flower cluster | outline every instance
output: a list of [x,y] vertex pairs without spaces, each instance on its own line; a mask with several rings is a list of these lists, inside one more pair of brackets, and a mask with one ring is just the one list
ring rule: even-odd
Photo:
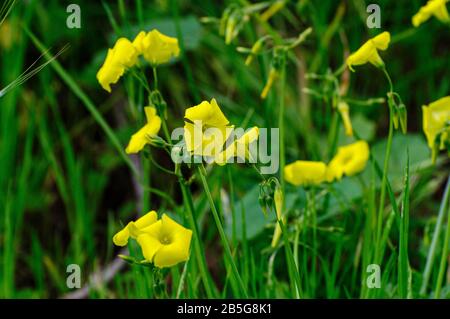
[[114,235],[113,240],[114,244],[118,246],[124,246],[128,244],[129,238],[135,239],[141,248],[145,263],[153,263],[157,268],[171,267],[181,262],[186,261],[189,257],[189,251],[192,234],[192,231],[183,227],[164,213],[159,221],[156,211],[151,211],[146,214],[135,221],[129,222],[124,228]]
[[212,98],[211,102],[205,101],[195,106],[186,109],[185,113],[184,138],[187,149],[191,154],[210,157],[219,165],[224,165],[231,158],[238,157],[249,160],[251,156],[250,150],[250,144],[256,141],[259,135],[259,129],[254,127],[229,145],[224,148],[226,142],[232,133],[234,126],[230,124],[218,105],[216,100]]
[[111,84],[115,84],[126,71],[134,66],[138,63],[138,58],[142,55],[152,66],[156,66],[160,64],[167,63],[173,57],[177,57],[180,52],[177,39],[165,35],[154,29],[147,33],[141,31],[132,42],[126,38],[119,38],[116,42],[112,49],[109,49],[105,60],[97,75],[97,79],[101,85],[106,91],[111,92]]

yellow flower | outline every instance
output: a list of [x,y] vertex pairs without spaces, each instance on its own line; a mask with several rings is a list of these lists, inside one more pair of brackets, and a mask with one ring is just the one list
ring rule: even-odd
[[296,186],[301,186],[316,185],[321,183],[325,181],[327,167],[325,163],[321,162],[309,161],[301,161],[299,160],[284,167],[284,175],[285,180],[292,184]]
[[123,246],[127,245],[129,237],[136,239],[140,233],[142,229],[146,227],[151,225],[157,221],[157,214],[155,211],[151,211],[146,214],[135,221],[130,222],[121,230],[114,235],[113,240],[114,244],[118,246]]
[[185,116],[184,137],[188,151],[195,155],[216,156],[221,152],[224,144],[231,133],[232,126],[229,126],[229,121],[222,112],[215,99],[212,99],[211,102],[204,101],[198,105],[188,108],[185,112]]
[[151,143],[152,136],[156,135],[159,131],[161,126],[161,119],[156,113],[156,108],[149,106],[144,108],[146,116],[147,122],[137,133],[133,134],[125,151],[128,154],[133,154],[137,153],[142,150],[145,145]]
[[230,159],[234,157],[238,157],[244,160],[248,160],[253,163],[256,159],[251,156],[253,156],[250,151],[250,145],[258,139],[259,135],[259,131],[258,127],[254,127],[244,134],[239,138],[231,143],[226,149],[218,154],[215,159],[215,162],[220,165],[225,165],[228,161]]
[[108,49],[108,52],[104,63],[97,73],[97,79],[101,85],[106,91],[111,92],[111,88],[110,85],[116,83],[124,73],[127,68],[131,68],[137,61],[138,53],[132,43],[128,39],[124,38],[119,38],[112,49]]
[[[432,149],[432,156],[433,162],[435,161],[437,154],[438,147],[441,151],[445,146],[445,141],[450,141],[450,96],[447,96],[436,101],[426,106],[425,105],[422,107],[423,111],[423,129],[427,139],[429,147]],[[439,137],[438,141],[435,140]],[[435,145],[439,143],[439,146]]]
[[419,11],[412,17],[412,23],[414,27],[417,27],[428,20],[433,15],[440,21],[444,23],[450,23],[450,17],[446,7],[446,2],[449,0],[429,0],[426,5],[421,7]]
[[154,29],[146,34],[143,31],[139,33],[135,39],[134,38],[133,44],[139,54],[142,54],[147,61],[154,66],[168,62],[173,57],[179,57],[180,50],[177,38],[170,37],[165,35]]
[[162,218],[146,228],[142,229],[141,234],[137,237],[137,241],[141,248],[145,259],[148,262],[153,262],[155,266],[161,268],[173,266],[188,259],[189,255],[189,251],[192,234],[192,231],[183,227],[170,218],[165,214],[163,214]]
[[347,59],[347,64],[350,69],[354,72],[353,66],[365,64],[369,62],[370,63],[377,67],[383,67],[384,63],[378,53],[378,50],[385,50],[388,48],[390,40],[390,32],[384,32],[380,34],[369,40],[360,47],[357,51],[350,55]]
[[327,174],[327,181],[331,182],[336,179],[340,180],[344,174],[348,176],[351,176],[363,171],[369,158],[369,147],[366,141],[359,141],[352,144],[344,146],[338,148],[338,152],[331,161],[328,166],[326,176]]
[[353,136],[353,132],[352,125],[349,112],[349,105],[345,102],[340,102],[338,105],[338,110],[342,118],[343,124],[344,124],[345,134],[348,136]]

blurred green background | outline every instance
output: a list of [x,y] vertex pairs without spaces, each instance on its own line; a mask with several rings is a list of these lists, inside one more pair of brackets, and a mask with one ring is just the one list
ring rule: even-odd
[[[167,210],[175,215],[183,210],[176,180],[153,168],[149,176],[150,186],[139,185],[82,97],[87,97],[112,129],[122,146],[126,145],[130,136],[138,127],[136,111],[144,106],[145,98],[140,90],[133,90],[132,78],[126,78],[114,86],[112,95],[103,91],[95,78],[107,51],[119,36],[134,37],[138,31],[156,28],[167,35],[176,36],[176,15],[185,43],[185,64],[178,60],[159,69],[161,90],[168,102],[169,127],[174,128],[182,125],[185,108],[215,96],[232,123],[245,126],[276,127],[275,110],[263,106],[274,103],[273,98],[263,101],[259,98],[269,67],[270,55],[250,67],[244,66],[245,56],[236,50],[236,46],[250,47],[265,30],[251,20],[232,45],[225,45],[216,25],[201,23],[203,17],[220,17],[227,6],[234,2],[242,5],[246,1],[121,1],[31,1],[18,1],[0,29],[0,89],[14,80],[42,54],[25,30],[29,29],[54,54],[68,43],[69,48],[58,57],[62,72],[49,65],[28,81],[0,98],[0,298],[34,298],[59,297],[72,291],[66,287],[66,266],[73,263],[81,265],[83,285],[89,281],[89,276],[114,261],[118,252],[110,240],[121,225],[147,209]],[[390,174],[391,183],[399,187],[402,181],[406,147],[409,147],[412,172],[410,239],[410,259],[413,268],[422,271],[443,190],[442,183],[449,171],[449,162],[443,155],[436,166],[430,166],[430,155],[422,130],[421,106],[449,94],[450,90],[450,28],[433,19],[414,30],[409,20],[425,2],[420,0],[402,1],[312,1],[291,1],[269,22],[284,37],[294,37],[311,25],[313,32],[306,42],[294,50],[296,61],[289,61],[286,99],[287,163],[298,159],[328,160],[327,141],[331,118],[327,104],[304,93],[304,86],[321,91],[320,83],[305,79],[306,73],[321,73],[338,69],[343,62],[345,52],[353,51],[381,30],[366,28],[366,5],[376,2],[381,8],[382,30],[389,30],[393,37],[392,46],[382,55],[397,90],[408,108],[409,135],[395,135]],[[353,267],[362,221],[360,182],[370,181],[368,169],[361,179],[346,180],[337,186],[337,193],[345,190],[345,197],[337,196],[333,205],[322,217],[322,227],[333,227],[338,231],[321,233],[321,258],[335,264],[337,248],[341,263],[334,282],[336,289],[317,290],[315,297],[356,297],[359,293],[357,274]],[[273,229],[266,226],[274,219],[264,216],[258,204],[258,175],[243,166],[228,168],[216,168],[211,174],[211,184],[219,204],[231,199],[222,190],[221,180],[231,176],[234,182],[234,201],[245,208],[246,224],[238,223],[239,239],[244,232],[255,265],[249,268],[249,279],[254,278],[254,295],[261,297],[285,297],[285,287],[283,258],[276,261],[279,285],[265,286],[267,256],[263,249],[269,245]],[[386,105],[350,106],[354,129],[371,143],[373,155],[382,163],[388,120]],[[90,291],[90,297],[143,297],[146,275],[142,270],[126,266],[112,280]],[[223,284],[224,269],[211,220],[206,214],[206,198],[194,182],[193,189],[202,223],[202,234],[209,268],[219,285]],[[382,73],[370,66],[363,66],[351,75],[348,96],[356,100],[386,96],[387,85]],[[80,4],[82,24],[80,29],[66,28],[66,7],[72,3]],[[287,203],[295,208],[306,194],[293,189]],[[155,158],[166,167],[170,165],[169,156],[155,150]],[[138,157],[131,157],[133,164],[140,168],[144,165]],[[341,131],[339,143],[344,145],[348,140]],[[344,210],[338,203],[343,197],[346,202]]]

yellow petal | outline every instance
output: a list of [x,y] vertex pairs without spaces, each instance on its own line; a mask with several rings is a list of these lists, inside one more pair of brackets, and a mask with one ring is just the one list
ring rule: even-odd
[[149,226],[153,224],[157,221],[157,215],[156,211],[151,211],[139,218],[134,222],[132,221],[127,224],[123,229],[114,235],[113,240],[114,244],[118,246],[123,246],[127,245],[129,237],[136,239],[141,232],[142,229]]
[[131,222],[121,230],[114,235],[113,238],[113,243],[117,246],[125,246],[128,244],[128,240],[130,236],[129,227],[129,226]]
[[227,126],[230,123],[221,110],[214,97],[210,102],[204,101],[198,105],[188,108],[185,112],[185,117],[192,122],[201,121],[204,126],[217,127]]
[[113,63],[118,63],[116,64],[122,65],[128,68],[134,66],[137,60],[138,53],[137,52],[133,45],[128,39],[124,38],[119,38],[116,43],[113,49],[114,53],[113,59]]
[[244,134],[239,138],[228,145],[225,150],[219,153],[215,158],[215,162],[220,165],[224,165],[232,158],[237,157],[244,161],[248,160],[253,162],[254,160],[253,156],[250,152],[250,145],[258,139],[259,135],[259,127],[253,127]]
[[157,65],[165,63],[169,61],[172,57],[176,57],[179,55],[180,51],[177,38],[170,37],[165,35],[155,29],[146,34],[146,35],[142,40],[142,52],[145,59],[153,65]]
[[384,32],[380,34],[369,40],[365,43],[355,52],[348,57],[346,63],[353,72],[352,66],[357,65],[361,65],[365,64],[369,62],[377,67],[381,67],[385,64],[379,55],[377,50],[385,50],[388,48],[390,41],[390,32]]
[[183,227],[165,214],[163,214],[162,218],[155,223],[141,230],[143,235],[139,235],[138,241],[142,248],[145,257],[147,261],[153,261],[155,265],[160,268],[169,267],[188,259],[191,239],[192,235],[192,231]]
[[132,43],[138,53],[138,54],[142,54],[144,50],[144,38],[146,37],[146,33],[143,31],[141,31],[135,38]]
[[113,56],[114,54],[112,49],[108,49],[107,55],[104,63],[97,73],[96,77],[98,81],[102,87],[104,89],[110,93],[111,89],[110,85],[116,83],[125,72],[125,68],[121,65],[113,62]]
[[156,109],[153,107],[145,107],[144,109],[146,116],[147,120],[147,124],[142,127],[139,131],[133,134],[127,147],[125,151],[128,154],[133,154],[137,153],[143,149],[145,145],[151,143],[151,137],[157,134],[161,127],[161,119],[156,113]]
[[380,50],[385,50],[388,48],[391,38],[390,33],[386,31],[378,35],[371,39],[375,47]]
[[327,173],[327,180],[330,182],[335,179],[341,179],[343,175],[351,176],[363,171],[369,158],[369,147],[366,141],[359,141],[352,144],[344,146],[338,148],[338,152],[331,161],[328,166]]
[[156,211],[152,210],[143,216],[138,219],[131,225],[130,226],[130,233],[131,237],[135,238],[139,237],[138,236],[141,232],[141,230],[157,222],[158,216]]
[[440,21],[444,23],[448,23],[450,20],[449,14],[447,9],[446,6],[446,0],[442,0],[444,1],[435,1],[439,3],[439,4],[435,10],[433,11],[433,15]]
[[284,175],[285,180],[294,185],[297,186],[317,185],[325,181],[325,176],[327,167],[325,163],[321,162],[307,161],[297,161],[284,167]]
[[111,92],[110,85],[116,83],[124,73],[126,69],[132,67],[136,63],[137,59],[138,53],[131,42],[125,38],[119,38],[112,49],[109,49],[103,65],[99,70],[97,74],[97,79],[101,85],[106,91]]
[[383,67],[384,65],[384,63],[377,51],[375,50],[372,55],[371,54],[368,58],[368,62],[369,62],[373,65],[377,67]]
[[426,3],[426,5],[421,7],[419,11],[413,16],[412,20],[413,26],[417,27],[428,20],[433,15],[440,21],[447,24],[450,20],[449,14],[446,5],[447,0],[431,0]]

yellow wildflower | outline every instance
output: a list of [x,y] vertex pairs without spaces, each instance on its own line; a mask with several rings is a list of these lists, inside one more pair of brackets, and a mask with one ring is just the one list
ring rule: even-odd
[[340,102],[338,105],[338,110],[342,118],[343,124],[344,124],[345,134],[348,136],[353,136],[353,132],[352,125],[349,112],[349,105],[345,102]]
[[136,239],[140,233],[142,229],[146,227],[151,225],[157,221],[157,214],[155,211],[151,211],[146,214],[135,221],[130,222],[121,230],[114,235],[113,240],[114,244],[118,246],[123,246],[127,245],[129,237]]
[[144,108],[146,116],[147,122],[139,131],[132,135],[131,139],[125,151],[128,154],[133,154],[137,153],[142,150],[145,145],[150,143],[152,136],[156,135],[159,131],[161,126],[161,119],[156,113],[156,108],[149,106]]
[[340,180],[344,174],[348,176],[351,176],[363,171],[369,158],[369,147],[366,141],[359,141],[352,144],[344,146],[338,148],[338,152],[331,161],[328,166],[326,175],[328,181],[330,182],[336,179]]
[[232,126],[229,126],[229,121],[222,112],[215,99],[213,98],[210,102],[204,101],[198,105],[188,108],[185,112],[185,116],[184,137],[188,151],[196,155],[217,156],[222,150],[224,144],[231,133]]
[[380,68],[384,66],[384,63],[378,53],[378,50],[385,50],[388,48],[390,40],[390,32],[384,32],[380,34],[369,40],[360,47],[357,51],[350,55],[347,59],[347,64],[350,70],[354,71],[353,66],[356,65],[361,65],[365,64],[369,62],[375,66]]
[[436,101],[428,105],[422,107],[423,113],[423,129],[427,139],[429,147],[432,149],[432,158],[434,162],[436,158],[438,149],[443,150],[445,146],[446,141],[450,143],[450,96],[447,96]]
[[285,180],[292,184],[296,186],[301,186],[316,185],[321,183],[325,181],[326,174],[327,168],[326,164],[322,162],[308,161],[301,161],[299,160],[284,167],[284,175]]
[[106,91],[111,92],[111,88],[110,85],[116,83],[124,73],[126,69],[131,67],[137,62],[138,53],[132,43],[128,39],[124,38],[119,38],[112,49],[108,49],[108,52],[104,63],[97,73],[97,79],[101,85]]
[[244,134],[239,138],[231,143],[226,149],[218,154],[215,159],[215,162],[220,165],[225,165],[230,158],[237,157],[241,158],[243,160],[247,159],[252,162],[255,160],[250,152],[250,145],[257,140],[259,135],[259,131],[258,127],[254,127]]
[[446,7],[446,2],[449,0],[429,0],[426,5],[421,7],[419,11],[412,17],[412,23],[414,27],[417,27],[428,20],[433,15],[440,21],[444,23],[450,23],[450,17],[448,11]]
[[146,228],[142,229],[141,234],[137,237],[137,241],[141,248],[146,261],[154,263],[155,266],[161,268],[173,266],[188,259],[190,244],[192,236],[192,231],[183,227],[170,218],[165,214],[163,214],[162,218]]
[[177,38],[167,36],[161,33],[158,30],[154,29],[146,34],[144,32],[140,32],[134,40],[133,44],[139,54],[142,54],[147,61],[154,66],[165,63],[169,62],[171,58],[179,56],[180,50]]

